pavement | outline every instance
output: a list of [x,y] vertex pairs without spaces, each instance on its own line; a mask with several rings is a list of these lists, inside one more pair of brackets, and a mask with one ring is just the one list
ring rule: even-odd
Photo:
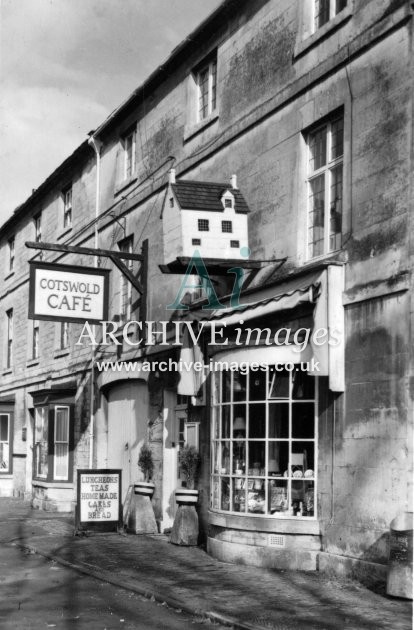
[[84,574],[166,605],[176,610],[236,629],[250,630],[408,630],[412,628],[412,602],[372,592],[356,582],[329,578],[316,572],[300,572],[262,569],[220,562],[210,557],[202,548],[173,546],[164,535],[129,535],[112,533],[75,536],[73,516],[33,510],[28,503],[18,499],[0,498],[0,543],[24,548]]

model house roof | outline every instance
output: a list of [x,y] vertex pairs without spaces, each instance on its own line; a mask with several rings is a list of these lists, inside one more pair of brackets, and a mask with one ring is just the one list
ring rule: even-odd
[[224,193],[228,191],[232,193],[234,197],[234,206],[235,212],[245,214],[249,212],[248,206],[242,194],[239,189],[233,187],[227,183],[206,182],[196,181],[178,180],[171,185],[177,200],[182,210],[193,210],[217,212],[224,212],[223,204],[221,200]]

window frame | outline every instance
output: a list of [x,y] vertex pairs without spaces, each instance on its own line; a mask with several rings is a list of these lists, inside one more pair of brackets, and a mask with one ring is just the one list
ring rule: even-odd
[[[307,376],[314,381],[314,398],[299,399],[293,397],[294,375],[299,372],[286,372],[289,376],[289,396],[271,396],[270,387],[270,380],[272,372],[268,369],[264,372],[266,380],[266,396],[264,400],[257,400],[249,397],[249,374],[259,375],[264,373],[249,371],[246,377],[246,400],[234,400],[234,381],[236,372],[229,370],[230,388],[230,400],[223,401],[223,384],[225,371],[217,372],[213,375],[211,395],[211,483],[210,510],[224,515],[282,520],[291,519],[307,521],[317,520],[318,472],[318,449],[319,381],[317,376]],[[293,405],[313,404],[313,438],[293,437]],[[291,450],[294,443],[299,444],[308,443],[313,445],[313,477],[307,476],[296,477],[293,470],[292,455],[301,452]],[[270,437],[270,409],[272,405],[288,405],[288,437]],[[272,475],[269,469],[270,451],[269,446],[273,443],[288,445],[287,473]],[[292,499],[292,484],[302,483],[304,493],[310,490],[313,497],[312,515],[292,514],[293,502],[299,503],[299,499]],[[265,437],[249,437],[250,406],[265,403]],[[264,512],[249,511],[248,506],[249,494],[254,489],[249,485],[253,477],[263,482],[264,494]],[[265,455],[264,473],[260,470],[259,476],[252,471],[248,457],[250,446],[253,442],[264,443]],[[287,510],[271,512],[272,488],[286,488]],[[237,471],[234,466],[235,445],[242,441],[245,449],[245,471]],[[238,410],[234,407],[245,405],[245,435],[236,435],[234,424]],[[245,499],[244,511],[235,509],[235,493],[238,483],[237,479],[244,483],[241,489]],[[222,507],[222,481],[228,482],[228,510]],[[222,468],[222,452],[219,446],[228,444],[229,455],[228,466]],[[226,406],[228,410],[228,435],[223,435],[223,410]],[[274,370],[273,375],[280,374]]]
[[40,350],[39,342],[40,338],[40,324],[39,320],[32,320],[33,324],[32,331],[32,348],[31,359],[34,360],[39,358]]
[[[344,229],[344,198],[345,194],[344,179],[346,166],[345,143],[345,116],[342,110],[327,117],[310,128],[305,134],[306,146],[306,260],[314,260],[338,251],[342,248]],[[312,206],[312,182],[316,182],[322,175],[324,179],[323,194],[324,205],[323,212],[323,228],[322,251],[317,253],[309,251],[311,247],[315,248],[315,243],[321,241],[310,240],[310,230],[318,226],[311,225],[310,217],[312,213],[316,216],[315,206]],[[332,212],[337,213],[337,207],[332,208],[332,190],[333,172],[341,166],[341,196],[339,200],[342,206],[339,213],[341,220],[341,229],[331,234],[331,228]],[[311,158],[311,138],[314,137],[326,128],[325,147],[325,164],[315,169],[310,169]],[[331,159],[332,139],[332,128],[337,121],[342,121],[342,154]],[[335,246],[331,248],[331,241],[332,235],[335,239]],[[339,245],[336,244],[336,236],[339,236]],[[334,214],[333,221],[337,220]]]
[[[70,323],[66,321],[62,321],[61,323],[60,321],[59,336],[59,350],[66,350],[69,346],[69,337]],[[65,342],[65,336],[66,338],[66,345]],[[65,332],[66,329],[66,334]]]
[[[70,442],[70,405],[63,405],[55,404],[54,406],[53,431],[53,480],[58,481],[68,481],[69,475],[69,458],[70,448],[69,450]],[[58,410],[67,410],[67,439],[62,441],[56,439],[57,427],[57,414]],[[56,449],[57,444],[67,445],[66,468],[66,474],[63,476],[58,475],[56,471],[57,465]]]
[[[119,310],[122,321],[127,322],[132,318],[132,306],[133,288],[131,283],[125,275],[121,271],[120,299]],[[120,252],[133,253],[134,242],[133,235],[130,235],[118,242],[118,248]],[[130,272],[133,273],[133,260],[127,259],[124,262]]]
[[[313,0],[313,17],[312,21],[313,27],[313,33],[316,33],[338,15],[340,15],[342,11],[346,10],[349,5],[350,0]],[[316,4],[322,2],[326,3],[325,13],[327,13],[327,17],[323,22],[316,25],[316,21],[320,13],[316,14]],[[338,4],[345,1],[346,5],[338,9]]]
[[[74,440],[74,407],[73,403],[65,402],[51,401],[49,402],[40,402],[35,404],[34,409],[33,453],[33,466],[32,479],[50,483],[73,483],[73,462]],[[56,431],[56,411],[59,409],[68,409],[68,438],[66,442],[68,446],[67,451],[67,474],[63,476],[56,475],[56,444],[60,442],[55,441]],[[37,436],[36,424],[37,414],[39,409],[44,409],[44,419],[47,419],[47,455],[46,459],[47,463],[47,470],[45,474],[39,473],[38,444],[41,442],[36,440]]]
[[136,168],[136,128],[131,128],[123,134],[122,138],[123,160],[122,166],[123,170],[123,181],[126,181],[130,179],[135,176]]

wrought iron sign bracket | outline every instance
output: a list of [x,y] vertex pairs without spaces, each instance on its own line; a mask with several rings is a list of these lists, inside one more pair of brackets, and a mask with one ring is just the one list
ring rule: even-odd
[[[148,263],[148,239],[142,242],[141,254],[108,250],[96,248],[76,246],[61,244],[28,241],[25,243],[26,247],[33,249],[61,252],[65,254],[77,254],[90,255],[98,257],[108,257],[128,280],[141,296],[140,299],[145,301],[146,293],[146,283]],[[122,259],[138,261],[141,263],[139,273],[140,279],[138,279],[124,263]]]

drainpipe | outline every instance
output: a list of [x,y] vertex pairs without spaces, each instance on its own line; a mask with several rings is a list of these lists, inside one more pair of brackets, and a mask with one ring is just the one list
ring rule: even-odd
[[[96,155],[96,187],[95,210],[94,241],[94,248],[97,249],[99,245],[98,220],[100,212],[100,164],[102,144],[97,137],[94,136],[94,132],[90,132],[88,143],[94,150]],[[90,399],[90,435],[89,458],[89,468],[92,469],[93,465],[94,437],[94,374],[95,346],[92,345],[91,352],[91,376]],[[99,261],[98,257],[94,257],[94,267],[99,267]],[[93,325],[92,330],[94,339],[96,339],[96,325]]]

